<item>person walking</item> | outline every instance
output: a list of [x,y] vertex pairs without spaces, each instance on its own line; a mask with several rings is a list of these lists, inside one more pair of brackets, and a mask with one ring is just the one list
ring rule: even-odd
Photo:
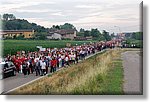
[[46,63],[43,59],[41,65],[42,74],[40,75],[43,75],[41,76],[46,75]]
[[50,72],[52,73],[56,71],[57,61],[54,56],[51,61],[51,68]]
[[70,66],[69,65],[69,57],[70,56],[66,55],[65,60],[66,65]]
[[24,78],[27,74],[27,63],[24,61],[22,64],[22,71],[24,75]]
[[35,65],[36,76],[40,75],[40,63],[37,59]]

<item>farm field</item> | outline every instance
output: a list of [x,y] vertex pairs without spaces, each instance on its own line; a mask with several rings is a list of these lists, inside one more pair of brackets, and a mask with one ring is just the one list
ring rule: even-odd
[[34,82],[24,86],[20,88],[9,93],[7,94],[76,94],[103,94],[123,94],[123,88],[122,90],[123,80],[123,70],[121,56],[121,52],[123,52],[123,50],[117,49],[113,50],[108,50],[94,56],[79,63],[63,69],[51,75],[51,74]]
[[[4,56],[8,54],[12,54],[11,55],[16,53],[18,51],[23,51],[21,50],[28,51],[35,51],[39,50],[35,47],[37,46],[41,46],[47,48],[61,48],[66,47],[67,42],[68,43],[71,43],[71,45],[76,45],[76,44],[80,45],[86,43],[86,44],[91,42],[91,41],[72,41],[62,40],[58,41],[42,40],[3,40],[3,52]],[[95,41],[92,41],[92,43],[93,42]]]

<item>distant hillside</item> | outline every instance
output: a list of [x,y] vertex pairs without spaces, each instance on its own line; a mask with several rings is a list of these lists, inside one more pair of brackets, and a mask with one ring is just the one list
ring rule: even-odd
[[26,20],[22,19],[14,19],[12,20],[2,20],[3,23],[2,28],[4,30],[22,30],[29,29],[33,29],[37,32],[47,32],[48,30],[48,28],[44,28],[43,26],[38,25],[34,23],[30,23]]

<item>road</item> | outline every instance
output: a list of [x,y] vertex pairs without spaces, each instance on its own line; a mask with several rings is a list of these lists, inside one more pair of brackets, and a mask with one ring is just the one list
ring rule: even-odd
[[[34,72],[33,74],[27,75],[25,78],[23,74],[18,74],[15,76],[9,77],[2,80],[0,80],[1,89],[0,87],[0,93],[5,94],[8,92],[20,87],[26,84],[28,84],[33,81],[38,80],[38,79],[44,77],[42,76],[36,76]],[[97,52],[94,54],[87,56],[86,59],[90,57],[94,56],[94,55],[102,52],[106,50],[104,50],[100,52]]]
[[143,56],[139,55],[140,51],[128,51],[123,53],[122,54],[123,63],[124,73],[124,82],[123,86],[124,94],[142,94],[142,74],[143,73],[142,69],[143,71],[142,66],[142,57]]
[[22,85],[27,83],[40,77],[41,76],[35,76],[35,74],[34,73],[29,75],[25,77],[24,76],[23,74],[19,73],[18,75],[18,72],[16,76],[9,77],[2,80],[1,81],[3,82],[1,82],[3,85],[3,93],[4,93],[10,90]]

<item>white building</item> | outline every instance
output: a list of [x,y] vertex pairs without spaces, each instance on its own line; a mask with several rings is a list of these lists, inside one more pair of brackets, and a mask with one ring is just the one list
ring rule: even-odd
[[62,35],[58,33],[50,33],[47,35],[47,39],[57,39],[61,40],[62,39]]
[[67,39],[67,38],[72,40],[75,39],[77,32],[75,29],[71,29],[65,30],[66,29],[62,29],[60,30],[50,31],[48,35],[47,34],[47,39],[61,39],[59,40],[63,39]]

